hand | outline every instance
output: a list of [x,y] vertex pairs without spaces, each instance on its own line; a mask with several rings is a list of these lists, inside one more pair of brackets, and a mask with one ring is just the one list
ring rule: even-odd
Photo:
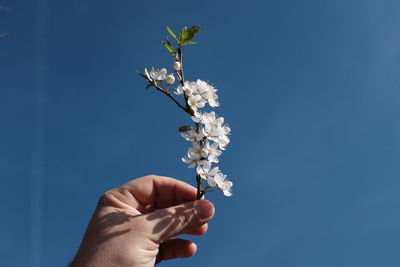
[[76,256],[70,266],[138,266],[142,267],[153,266],[163,260],[193,256],[196,252],[196,245],[188,240],[173,237],[181,234],[198,235],[204,234],[207,229],[207,222],[214,216],[214,208],[210,201],[204,200],[196,200],[196,189],[190,185],[181,181],[170,178],[151,175],[131,181],[124,185],[109,191],[101,196]]

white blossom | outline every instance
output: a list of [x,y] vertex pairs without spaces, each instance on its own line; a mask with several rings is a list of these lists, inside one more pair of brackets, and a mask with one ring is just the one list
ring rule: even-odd
[[189,164],[188,168],[194,168],[197,164],[197,162],[201,159],[199,158],[194,157],[194,155],[189,153],[188,151],[187,156],[188,157],[184,157],[183,156],[182,161],[185,163]]
[[201,130],[202,133],[208,140],[216,142],[219,144],[220,149],[225,150],[225,148],[229,143],[230,141],[227,135],[229,135],[231,131],[230,127],[226,124],[224,124],[224,118],[216,116],[215,112],[203,113],[195,110],[194,116],[191,117],[194,122],[203,124],[205,126]]
[[191,116],[192,120],[196,123],[200,123],[205,124],[207,118],[205,117],[205,113],[203,113],[197,110],[195,110],[194,115],[195,116]]
[[216,142],[217,142],[219,147],[221,150],[225,150],[227,145],[230,143],[230,140],[227,135],[220,135],[222,136],[218,136],[217,140],[216,138]]
[[223,192],[225,196],[232,196],[231,189],[233,185],[233,183],[232,182],[227,180],[226,178],[227,176],[220,172],[219,168],[217,167],[211,168],[211,162],[208,162],[208,161],[203,164],[199,166],[196,167],[197,174],[201,176],[201,178],[206,179],[208,183],[211,187],[216,187],[220,188]]
[[[223,192],[225,196],[232,196],[231,190],[233,185],[234,184],[230,181],[226,180],[226,177],[228,177],[220,172],[218,172],[218,173],[214,175],[214,177],[209,180],[208,181],[211,186],[218,186]],[[214,184],[216,185],[213,185]]]
[[150,77],[155,80],[161,81],[166,79],[167,71],[165,68],[160,69],[160,70],[152,68],[151,72],[150,73]]
[[207,113],[208,112],[201,113],[203,112],[196,111],[192,117],[192,120],[197,123],[201,123],[205,125],[212,124],[221,124],[224,122],[224,118],[222,117],[217,117],[214,111]]
[[218,97],[216,93],[218,91],[213,86],[204,81],[198,79],[196,82],[197,90],[198,94],[200,94],[205,101],[208,102],[211,107],[215,107],[219,106]]
[[196,99],[198,99],[198,102],[202,103],[202,108],[207,102],[211,107],[215,107],[219,106],[218,97],[216,93],[218,91],[214,87],[210,85],[206,82],[198,79],[196,82],[185,81],[184,86],[180,85],[179,85],[174,93],[179,95],[184,93],[188,96],[192,95],[196,96]]
[[192,145],[189,149],[186,157],[182,158],[182,161],[188,164],[189,164],[188,168],[193,168],[197,165],[201,165],[205,162],[203,162],[203,158],[206,158],[208,155],[208,149],[200,146],[197,142],[193,142]]
[[197,91],[196,84],[193,82],[186,81],[185,84],[184,89],[185,93],[187,96],[194,95],[196,94],[197,96]]
[[198,133],[195,129],[192,129],[187,132],[181,133],[181,136],[187,140],[187,141],[196,142],[197,142],[203,139],[204,136],[202,132]]
[[211,96],[208,100],[208,102],[211,107],[217,107],[219,106],[218,97],[216,94],[213,94],[212,97]]
[[166,82],[168,86],[169,86],[175,82],[175,78],[173,74],[170,74],[166,76]]
[[196,91],[195,83],[194,85],[193,82],[185,81],[185,82],[183,86],[181,84],[178,86],[174,92],[175,94],[180,95],[184,94],[188,96],[194,94],[192,93]]
[[206,146],[207,148],[208,146],[208,159],[210,162],[217,163],[219,162],[218,157],[219,156],[222,154],[222,151],[218,150],[219,143],[216,143],[216,142],[210,145],[209,144],[207,141]]
[[208,181],[209,179],[213,179],[214,175],[216,175],[219,171],[219,167],[217,167],[211,168],[211,162],[205,161],[202,165],[198,166],[197,166],[196,170],[198,175],[200,175],[200,177]]
[[193,157],[191,158],[195,158],[199,160],[202,158],[206,158],[208,155],[208,149],[205,147],[201,147],[199,143],[195,142],[192,142],[192,147],[189,148],[188,153],[189,154]]
[[215,142],[218,143],[220,149],[225,150],[226,146],[228,145],[230,141],[227,135],[230,134],[230,128],[227,124],[223,124],[219,122],[217,123],[216,124],[214,120],[214,123],[207,123],[203,129],[202,127],[203,134],[207,139]]
[[200,95],[190,95],[188,99],[188,103],[192,109],[203,108],[205,105],[205,103]]

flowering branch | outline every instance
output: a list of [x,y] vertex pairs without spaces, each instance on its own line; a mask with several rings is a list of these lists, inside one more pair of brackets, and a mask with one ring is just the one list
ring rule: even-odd
[[[182,49],[184,45],[192,45],[197,43],[191,41],[199,30],[199,26],[183,27],[178,37],[168,26],[167,29],[170,34],[177,42],[177,48],[175,49],[168,38],[162,42],[174,58],[173,69],[179,81],[179,84],[174,92],[177,95],[183,95],[185,101],[185,105],[181,104],[171,93],[168,89],[165,89],[159,85],[165,82],[168,88],[175,82],[175,78],[172,73],[167,75],[166,68],[158,69],[151,68],[150,74],[145,68],[143,73],[138,73],[148,81],[146,88],[154,87],[159,91],[165,94],[183,110],[190,115],[195,124],[195,127],[187,126],[182,126],[178,129],[181,133],[182,137],[191,142],[192,144],[187,153],[186,157],[182,158],[183,162],[189,164],[189,168],[196,168],[197,198],[199,199],[208,192],[219,190],[223,192],[225,196],[231,196],[232,182],[227,180],[225,175],[216,167],[212,168],[212,164],[219,162],[218,158],[226,147],[230,141],[228,137],[231,131],[230,127],[225,123],[223,117],[218,117],[214,111],[208,112],[203,112],[199,111],[207,104],[211,107],[219,107],[219,100],[216,89],[211,85],[206,82],[199,79],[195,82],[186,81],[184,77],[182,55]],[[208,186],[203,186],[203,180],[207,180]]]

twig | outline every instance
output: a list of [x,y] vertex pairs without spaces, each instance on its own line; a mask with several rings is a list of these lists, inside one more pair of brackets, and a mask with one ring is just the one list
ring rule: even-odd
[[193,110],[190,109],[190,110],[186,107],[184,106],[176,100],[170,92],[170,91],[167,90],[162,88],[156,84],[152,85],[159,91],[165,94],[166,95],[173,101],[183,110],[187,113],[193,116],[194,114]]

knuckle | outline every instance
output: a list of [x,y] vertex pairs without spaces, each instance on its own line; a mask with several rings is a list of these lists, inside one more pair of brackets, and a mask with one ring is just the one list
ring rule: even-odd
[[153,174],[148,174],[150,175],[146,175],[141,178],[144,179],[155,179],[160,176]]
[[110,190],[104,193],[99,197],[98,204],[100,206],[105,206],[109,205],[112,201],[113,197],[113,192],[114,191]]

